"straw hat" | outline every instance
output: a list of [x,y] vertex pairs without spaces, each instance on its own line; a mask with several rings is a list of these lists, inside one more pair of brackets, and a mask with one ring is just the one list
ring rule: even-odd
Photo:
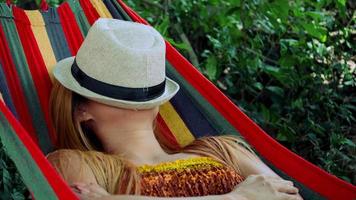
[[167,101],[175,95],[179,89],[179,85],[165,76],[165,42],[161,35],[153,28],[149,26],[137,23],[113,19],[107,19],[101,18],[96,21],[90,29],[76,56],[67,58],[58,62],[54,70],[54,76],[63,86],[81,95],[98,102],[117,107],[129,109],[148,109],[162,104]]

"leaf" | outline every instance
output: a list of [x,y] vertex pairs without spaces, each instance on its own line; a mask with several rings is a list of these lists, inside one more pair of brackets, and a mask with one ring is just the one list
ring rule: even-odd
[[159,32],[164,36],[168,36],[167,32],[169,25],[169,18],[167,15],[160,24],[155,26],[155,29]]
[[213,45],[215,49],[216,47],[217,49],[222,48],[223,45],[222,44],[220,41],[209,35],[207,35],[207,37]]
[[269,122],[270,120],[270,110],[269,112],[268,108],[266,108],[262,103],[261,108],[261,110],[263,117],[266,122]]
[[14,191],[11,195],[11,196],[13,199],[14,200],[24,200],[25,199],[24,195],[17,191]]
[[349,139],[345,138],[342,142],[341,144],[351,146],[349,147],[356,148],[356,144],[352,141]]
[[294,108],[301,109],[303,106],[303,102],[301,98],[298,99],[292,102],[291,107]]
[[327,30],[324,28],[313,24],[307,23],[303,23],[302,25],[306,32],[310,35],[318,39],[322,42],[326,42],[327,38]]
[[41,0],[34,0],[39,7],[41,3]]
[[279,67],[277,67],[265,64],[262,64],[262,67],[263,71],[275,78],[280,82],[284,85],[287,78],[283,71],[281,71]]
[[349,109],[354,111],[355,113],[356,111],[356,106],[355,106],[351,104],[346,104],[345,107]]
[[292,55],[286,55],[282,57],[281,57],[278,62],[281,67],[284,68],[289,68],[289,69],[293,66],[295,66],[298,62],[298,60]]
[[319,20],[318,21],[323,19],[325,17],[325,13],[324,12],[312,11],[309,11],[305,12],[305,14],[311,17],[315,20]]
[[263,87],[262,83],[258,82],[255,82],[253,85],[256,89],[261,90],[263,89]]
[[171,38],[165,37],[165,41],[166,40],[175,47],[180,49],[183,50],[189,50],[189,46],[185,43],[181,42],[181,43],[176,42]]
[[288,139],[285,135],[280,132],[277,134],[277,135],[276,139],[280,141],[288,141]]
[[285,54],[287,53],[289,49],[293,49],[298,47],[299,43],[297,40],[293,39],[281,39],[280,42],[281,47],[281,51],[284,55]]
[[337,1],[340,5],[345,6],[346,4],[346,0],[337,0]]
[[215,57],[216,56],[209,56],[207,60],[206,67],[206,72],[210,80],[214,80],[216,79],[217,69],[217,61]]
[[266,73],[271,74],[278,73],[279,72],[279,68],[277,67],[276,67],[269,65],[265,65],[267,64],[263,65],[263,68]]
[[283,97],[284,95],[284,90],[281,88],[277,86],[267,86],[266,89],[270,91],[274,94],[278,96]]
[[11,187],[11,180],[12,180],[9,172],[5,167],[2,171],[2,181],[4,188],[5,192],[9,192]]
[[274,13],[276,17],[280,18],[284,21],[288,18],[289,8],[290,10],[289,1],[287,0],[275,0],[274,2],[269,4],[270,6],[270,10]]

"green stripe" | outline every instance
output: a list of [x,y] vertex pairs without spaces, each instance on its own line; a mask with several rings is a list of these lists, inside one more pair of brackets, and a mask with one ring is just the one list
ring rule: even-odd
[[74,14],[76,18],[77,24],[78,24],[81,31],[84,36],[86,36],[88,31],[90,27],[90,25],[80,4],[78,0],[67,0],[70,6],[72,11]]
[[6,104],[9,108],[15,117],[18,118],[18,117],[15,106],[14,106],[10,91],[10,89],[8,87],[5,74],[4,71],[3,66],[0,60],[0,93],[1,93]]
[[[5,15],[12,19],[0,18],[7,40],[16,69],[18,75],[22,86],[28,107],[32,117],[32,123],[38,136],[39,144],[43,152],[47,153],[51,151],[52,147],[48,132],[48,129],[40,106],[40,102],[37,95],[36,89],[33,82],[24,51],[15,26],[12,13],[9,7],[4,3],[0,3],[0,12]],[[18,113],[22,111],[17,110]]]
[[46,26],[45,26],[47,34],[49,39],[54,53],[57,61],[59,61],[65,58],[72,56],[68,45],[66,40],[60,20],[58,13],[56,8],[50,8],[46,11],[41,11],[42,16]]
[[4,115],[0,111],[0,141],[3,145],[6,153],[13,161],[15,163],[16,167],[20,173],[25,184],[31,192],[33,192],[35,199],[42,200],[54,200],[58,199],[55,193],[49,184],[31,156],[12,128],[11,127]]
[[219,133],[215,133],[219,135],[224,135],[228,134],[233,135],[240,135],[236,129],[229,123],[225,119],[211,104],[184,79],[171,65],[171,64],[167,62],[167,76],[168,76],[174,79],[181,87],[188,96],[190,100],[192,100],[194,104],[206,117],[209,122],[218,132]]
[[[206,99],[181,76],[178,71],[167,62],[167,75],[178,83],[184,91],[194,103],[197,108],[202,112],[212,126],[218,130],[217,135],[224,135],[229,134],[236,135],[240,135],[238,131],[213,107]],[[266,161],[263,157],[259,155],[260,158],[274,171],[282,177],[289,180],[293,181],[300,190],[300,194],[306,199],[325,199],[319,195],[294,179],[290,177],[270,163]]]

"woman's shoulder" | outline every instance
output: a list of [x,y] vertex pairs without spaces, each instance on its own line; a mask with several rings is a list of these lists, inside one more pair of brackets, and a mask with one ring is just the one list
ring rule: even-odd
[[225,134],[223,135],[218,135],[204,136],[196,139],[195,141],[204,140],[202,141],[210,140],[215,141],[219,141],[232,142],[237,143],[244,142],[244,138],[243,140],[242,136],[229,134]]
[[59,149],[55,150],[47,154],[46,157],[50,157],[57,156],[64,154],[68,155],[71,154],[76,154],[77,150],[78,151],[80,150],[72,149]]
[[74,161],[80,161],[80,154],[79,150],[71,149],[58,149],[46,155],[47,160],[49,160],[51,162],[57,162],[62,160],[66,160],[70,159]]
[[82,158],[81,153],[79,150],[69,149],[60,149],[52,152],[46,155],[47,160],[51,163],[54,168],[60,173],[65,172],[69,169],[73,169],[70,171],[76,170],[76,169],[84,164],[84,160]]
[[47,159],[57,171],[66,181],[70,183],[77,182],[94,182],[95,179],[91,170],[84,158],[85,151],[76,150],[72,149],[60,149],[47,154]]
[[219,151],[229,149],[237,150],[248,151],[253,154],[255,154],[253,150],[250,146],[241,136],[233,135],[219,135],[215,136],[205,136],[197,139],[193,141],[193,143],[189,146],[201,146],[207,148],[211,150],[211,149]]

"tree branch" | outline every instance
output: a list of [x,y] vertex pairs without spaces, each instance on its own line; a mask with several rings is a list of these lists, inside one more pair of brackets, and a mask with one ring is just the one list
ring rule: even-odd
[[189,59],[195,67],[199,68],[199,63],[198,58],[195,52],[194,51],[192,46],[188,38],[184,32],[183,31],[179,24],[175,24],[174,27],[183,43],[184,43],[189,46],[187,52],[188,50]]

